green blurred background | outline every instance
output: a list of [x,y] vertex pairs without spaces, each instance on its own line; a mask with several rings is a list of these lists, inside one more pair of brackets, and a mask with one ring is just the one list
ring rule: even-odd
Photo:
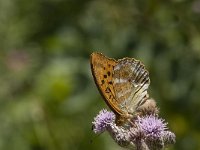
[[195,150],[200,149],[200,0],[171,0],[167,1],[151,0],[147,1],[141,0],[39,0],[30,1],[23,0],[0,0],[0,7],[0,128],[0,150],[77,150],[81,149],[112,150],[121,150],[106,133],[96,136],[91,129],[91,123],[100,109],[107,107],[96,88],[90,71],[89,56],[94,51],[98,51],[116,59],[124,57],[133,57],[142,61],[150,72],[151,84],[149,89],[151,97],[155,98],[160,108],[160,116],[166,119],[169,124],[169,129],[176,133],[176,144],[168,148],[172,150]]

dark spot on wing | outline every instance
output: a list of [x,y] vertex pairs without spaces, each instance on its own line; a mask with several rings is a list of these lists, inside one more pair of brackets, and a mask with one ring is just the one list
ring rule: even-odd
[[107,87],[105,91],[106,93],[110,93],[111,91],[109,87]]
[[109,81],[108,84],[112,84],[112,81]]
[[109,67],[112,65],[108,64],[108,68]]
[[107,75],[104,75],[104,78],[107,78]]
[[104,84],[106,82],[103,80],[101,80],[102,84]]
[[111,75],[110,71],[108,71],[107,74],[109,77]]

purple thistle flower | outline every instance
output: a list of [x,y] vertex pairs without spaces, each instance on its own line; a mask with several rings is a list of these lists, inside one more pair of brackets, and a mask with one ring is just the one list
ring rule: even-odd
[[104,109],[99,112],[99,113],[94,119],[93,123],[92,121],[93,126],[93,130],[96,134],[101,133],[105,131],[109,131],[108,132],[113,139],[114,139],[116,143],[122,147],[126,147],[130,145],[129,134],[128,130],[127,130],[121,126],[117,126],[115,123],[115,118],[116,118],[114,113],[112,112],[110,112],[105,109]]
[[148,116],[142,117],[140,118],[139,116],[135,123],[138,128],[140,128],[141,132],[143,132],[146,137],[151,138],[156,138],[154,139],[161,138],[159,137],[163,135],[162,134],[167,128],[167,123],[165,123],[163,119],[159,119],[159,118],[153,115]]
[[131,131],[131,138],[134,143],[135,143],[136,147],[141,147],[141,141],[144,141],[148,148],[151,149],[156,149],[158,150],[164,148],[164,146],[168,145],[169,144],[174,144],[175,142],[175,134],[169,131],[167,131],[167,123],[165,123],[163,119],[159,119],[157,116],[151,115],[149,116],[142,117],[140,118],[139,116],[135,122],[136,128],[132,128]]
[[101,133],[105,131],[109,125],[109,124],[114,123],[115,119],[115,114],[112,112],[110,112],[105,109],[103,109],[103,111],[102,109],[96,117],[95,116],[93,123],[92,121],[93,127],[93,131],[96,133]]

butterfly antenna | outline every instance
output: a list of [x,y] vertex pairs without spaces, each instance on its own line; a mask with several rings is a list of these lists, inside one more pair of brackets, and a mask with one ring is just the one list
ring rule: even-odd
[[92,144],[94,140],[102,134],[103,133],[100,133],[96,135],[91,139],[90,140],[90,144]]
[[[92,144],[94,140],[95,139],[101,135],[103,133],[98,133],[100,134],[95,135],[93,139],[90,139],[90,144]],[[92,125],[92,132],[94,129],[94,125]]]

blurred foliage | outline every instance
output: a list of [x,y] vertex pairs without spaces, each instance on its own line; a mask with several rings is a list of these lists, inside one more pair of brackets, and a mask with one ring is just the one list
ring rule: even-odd
[[107,134],[96,136],[91,130],[91,122],[98,111],[106,106],[96,88],[91,75],[89,61],[89,55],[94,51],[99,51],[110,57],[119,58],[126,57],[133,57],[144,62],[150,73],[151,82],[150,95],[155,98],[160,108],[161,116],[169,122],[170,129],[175,132],[177,139],[176,144],[168,149],[193,150],[200,149],[200,35],[200,0],[172,0],[166,1],[152,0],[148,1],[124,0],[38,0],[31,1],[22,0],[0,0],[0,81],[1,85],[0,92],[0,149],[15,150],[50,150],[107,149],[112,150],[120,149]]

